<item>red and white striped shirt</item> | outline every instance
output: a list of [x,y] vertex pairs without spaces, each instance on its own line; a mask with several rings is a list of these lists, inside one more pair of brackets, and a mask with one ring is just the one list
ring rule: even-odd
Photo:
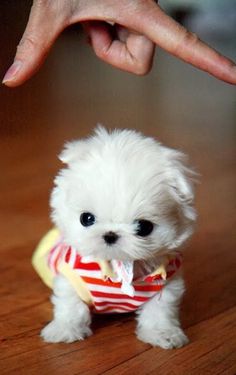
[[122,313],[135,311],[151,298],[158,293],[160,293],[169,278],[173,276],[180,267],[182,262],[182,255],[178,252],[174,253],[174,257],[171,257],[165,268],[166,270],[166,280],[159,274],[153,275],[148,275],[133,281],[132,285],[134,289],[134,295],[130,296],[124,293],[121,289],[121,282],[115,282],[105,276],[98,262],[95,261],[87,262],[86,257],[81,257],[75,249],[67,245],[60,240],[47,254],[47,263],[49,268],[55,276],[59,272],[58,269],[62,263],[69,265],[72,270],[76,272],[90,293],[92,302],[91,306],[91,310],[98,313]]

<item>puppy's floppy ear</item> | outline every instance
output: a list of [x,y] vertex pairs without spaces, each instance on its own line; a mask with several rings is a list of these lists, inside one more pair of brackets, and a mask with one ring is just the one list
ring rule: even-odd
[[88,148],[86,140],[81,140],[77,141],[74,141],[68,142],[64,145],[64,149],[63,150],[59,155],[59,159],[64,163],[70,165],[77,162],[79,160],[83,159],[87,153]]
[[173,243],[171,247],[177,247],[191,235],[193,230],[193,224],[196,219],[196,212],[193,206],[194,204],[194,186],[197,180],[197,173],[188,167],[187,163],[187,159],[186,155],[181,152],[173,150],[166,148],[165,151],[167,159],[167,183],[169,190],[170,194],[173,198],[176,203],[177,203],[179,220],[179,226],[177,230],[178,235],[176,239]]
[[59,154],[59,158],[62,162],[66,164],[71,165],[79,161],[79,160],[83,160],[92,152],[92,148],[97,147],[95,148],[99,149],[106,139],[110,136],[109,131],[105,127],[98,123],[94,131],[94,135],[90,137],[74,141],[68,142],[64,145],[63,151]]

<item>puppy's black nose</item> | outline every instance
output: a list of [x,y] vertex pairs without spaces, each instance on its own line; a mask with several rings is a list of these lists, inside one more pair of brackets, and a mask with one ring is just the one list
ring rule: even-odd
[[119,236],[115,233],[111,231],[109,232],[107,232],[103,237],[105,241],[108,245],[112,245],[113,244],[118,240]]

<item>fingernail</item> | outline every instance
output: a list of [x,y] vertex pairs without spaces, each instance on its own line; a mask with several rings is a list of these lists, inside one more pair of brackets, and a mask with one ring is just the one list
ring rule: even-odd
[[4,77],[2,82],[3,84],[7,82],[12,81],[18,72],[21,68],[22,64],[22,62],[18,60],[16,60],[10,67],[6,73]]

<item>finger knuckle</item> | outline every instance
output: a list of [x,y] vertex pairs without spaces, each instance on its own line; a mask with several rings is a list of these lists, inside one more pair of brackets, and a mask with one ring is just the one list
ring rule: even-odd
[[186,44],[195,45],[198,41],[199,38],[198,38],[197,34],[188,31],[187,33],[186,31],[185,42]]
[[98,48],[94,46],[94,51],[97,57],[101,59],[102,60],[107,60],[109,57],[109,45],[108,47],[107,45],[102,48]]
[[143,76],[149,73],[152,67],[152,59],[147,59],[139,60],[135,59],[133,60],[132,69],[133,73],[139,76]]
[[97,57],[103,60],[106,60],[107,56],[107,50],[105,49],[95,49],[95,53]]
[[76,7],[75,5],[76,1],[48,0],[35,0],[33,4],[34,9],[39,13],[42,13],[49,17],[54,17],[54,20],[59,20],[66,25],[69,25],[71,17],[72,17],[75,11]]
[[198,36],[194,33],[187,30],[185,30],[182,37],[177,45],[177,50],[181,49],[182,48],[187,48],[195,46],[198,42],[199,40]]
[[35,50],[38,44],[38,41],[32,36],[25,36],[20,42],[18,46],[17,45],[17,50],[18,54],[20,53],[24,53],[26,50],[28,54],[29,54]]
[[33,5],[39,7],[48,7],[53,5],[53,1],[51,0],[34,0]]
[[151,69],[151,65],[145,62],[138,62],[140,63],[136,63],[134,67],[134,73],[139,76],[143,76],[149,73],[150,69]]

